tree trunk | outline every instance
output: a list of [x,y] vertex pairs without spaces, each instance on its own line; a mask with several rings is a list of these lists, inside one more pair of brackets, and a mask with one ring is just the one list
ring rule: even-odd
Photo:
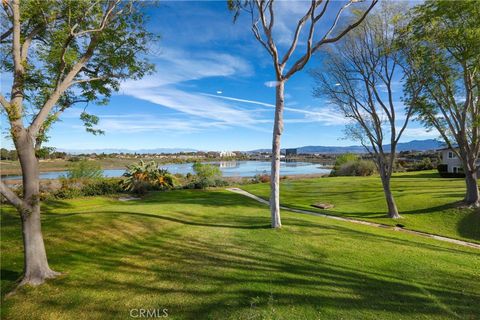
[[478,188],[477,175],[475,168],[473,170],[468,168],[467,166],[464,166],[465,170],[466,192],[465,198],[464,200],[467,205],[474,207],[479,207],[480,205],[480,197]]
[[22,216],[22,231],[24,247],[24,274],[20,285],[38,285],[44,282],[46,279],[53,278],[60,274],[50,269],[48,264],[46,252],[41,230],[40,211],[40,205],[36,204],[29,212],[24,212]]
[[278,81],[276,88],[276,99],[275,116],[273,132],[272,147],[271,172],[271,192],[270,199],[271,221],[272,228],[281,228],[280,205],[280,149],[281,135],[283,131],[283,120],[284,98],[284,81]]
[[380,174],[385,197],[387,205],[388,213],[388,217],[394,219],[401,218],[392,193],[391,191],[390,182],[391,174],[388,173],[386,168],[384,164],[380,164],[379,166],[380,170]]
[[39,183],[38,160],[36,159],[33,140],[27,131],[23,130],[15,140],[15,143],[22,169],[23,183],[23,189],[25,208],[19,211],[22,222],[22,231],[24,247],[24,275],[20,285],[28,284],[31,285],[37,285],[42,283],[47,279],[52,278],[59,274],[49,268],[41,228],[39,189]]

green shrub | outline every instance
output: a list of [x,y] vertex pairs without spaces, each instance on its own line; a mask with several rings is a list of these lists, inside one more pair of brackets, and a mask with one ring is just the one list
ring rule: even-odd
[[80,160],[70,164],[67,173],[66,177],[69,179],[97,179],[103,177],[103,171],[98,163],[93,162],[83,159],[85,160]]
[[446,164],[438,164],[437,167],[437,169],[439,173],[442,178],[464,178],[465,176],[465,174],[460,172],[461,173],[454,173],[448,172],[448,165]]
[[448,165],[446,164],[439,164],[437,167],[437,169],[439,173],[448,172]]
[[431,170],[435,167],[430,158],[425,158],[418,162],[413,164],[413,166],[407,171],[414,171]]
[[120,185],[121,179],[115,178],[103,178],[99,179],[61,179],[61,187],[57,190],[45,195],[45,198],[63,199],[67,199],[85,196],[96,196],[117,194],[123,192],[123,190]]
[[341,167],[343,165],[350,162],[354,162],[358,160],[359,160],[359,156],[355,154],[351,153],[344,153],[346,154],[342,154],[336,157],[335,163],[330,175],[333,176],[338,175],[337,172]]
[[203,164],[199,162],[195,162],[192,167],[195,174],[198,178],[203,179],[213,179],[220,178],[222,177],[222,173],[219,167],[211,164]]
[[373,161],[365,160],[356,160],[354,161],[350,161],[341,165],[339,169],[336,171],[336,175],[341,176],[369,176],[375,173],[376,167]]
[[108,195],[115,194],[123,192],[123,189],[120,184],[121,180],[119,179],[101,179],[99,180],[94,180],[84,185],[81,190],[82,195],[87,196]]
[[[77,180],[67,179],[65,178],[60,180],[61,184],[61,187],[57,190],[52,192],[51,196],[52,197],[56,199],[68,199],[82,196],[81,191],[81,186]],[[46,199],[50,197],[49,195],[46,195]]]
[[192,166],[195,174],[190,177],[191,181],[184,187],[191,189],[204,189],[208,187],[219,187],[228,185],[228,182],[222,178],[222,173],[218,166],[196,162]]

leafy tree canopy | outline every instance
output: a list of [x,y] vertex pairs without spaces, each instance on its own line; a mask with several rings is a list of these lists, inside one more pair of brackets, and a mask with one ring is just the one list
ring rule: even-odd
[[[37,141],[46,141],[45,132],[64,110],[77,103],[83,103],[86,108],[87,103],[106,104],[112,93],[118,90],[121,80],[140,78],[153,70],[153,66],[145,58],[149,43],[156,37],[145,29],[144,3],[136,1],[116,1],[71,0],[59,1],[47,0],[43,1],[27,0],[20,2],[20,51],[23,69],[20,75],[15,69],[14,56],[15,43],[12,39],[14,32],[14,19],[12,1],[3,1],[3,10],[1,14],[1,54],[0,69],[5,72],[14,73],[13,88],[10,99],[17,95],[22,95],[26,106],[12,106],[6,110],[11,121],[23,116],[25,122],[30,122],[36,127],[31,131],[37,131]],[[94,128],[98,118],[83,111],[81,118],[86,125],[87,132],[102,133]]]

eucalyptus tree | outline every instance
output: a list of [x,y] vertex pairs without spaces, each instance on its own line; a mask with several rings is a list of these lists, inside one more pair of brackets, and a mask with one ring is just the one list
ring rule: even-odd
[[409,82],[413,84],[422,84],[422,89],[418,98],[410,85],[406,87],[408,102],[413,108],[419,119],[429,128],[436,129],[447,144],[463,163],[467,190],[464,201],[471,206],[478,207],[480,203],[477,175],[479,169],[480,133],[480,2],[472,0],[463,1],[428,1],[413,8],[411,12],[411,20],[405,30],[400,43],[407,54],[410,70]]
[[[397,145],[412,115],[412,106],[402,110],[404,104],[395,95],[396,87],[405,82],[403,51],[396,49],[396,41],[399,36],[402,25],[402,9],[400,5],[390,2],[383,2],[355,29],[334,46],[324,51],[329,62],[323,69],[312,72],[318,85],[314,90],[314,95],[318,97],[325,97],[346,117],[352,120],[346,129],[346,133],[350,139],[358,140],[373,157],[380,175],[390,218],[396,218],[400,217],[390,186],[390,182],[395,163]],[[411,90],[412,96],[419,91],[418,86]],[[390,144],[390,150],[386,149],[386,144]]]
[[378,0],[371,0],[368,5],[359,16],[348,24],[341,23],[349,18],[346,14],[350,7],[355,7],[355,3],[364,1],[352,0],[341,2],[335,2],[319,0],[313,0],[305,2],[306,6],[304,14],[296,21],[293,27],[293,36],[289,44],[284,47],[278,44],[274,35],[276,13],[275,0],[228,0],[229,8],[235,12],[234,20],[238,17],[241,11],[247,12],[251,18],[251,29],[255,38],[263,47],[271,57],[275,74],[275,110],[272,143],[271,178],[270,207],[272,228],[281,228],[280,205],[280,144],[284,126],[283,119],[285,92],[285,84],[292,76],[303,69],[312,57],[322,46],[338,41],[350,31],[360,24],[374,6]]
[[[0,193],[17,209],[21,219],[24,250],[24,275],[20,284],[39,284],[57,275],[49,266],[41,229],[39,189],[39,173],[36,152],[45,140],[47,131],[65,110],[79,103],[106,103],[111,94],[118,89],[122,79],[139,78],[152,70],[152,65],[140,56],[147,51],[149,41],[155,37],[145,29],[145,15],[137,2],[117,0],[91,1],[66,0],[61,1],[10,0],[2,1],[1,28],[2,71],[11,74],[12,82],[10,92],[0,94],[3,116],[10,124],[10,136],[14,143],[22,170],[23,192],[19,196],[0,180]],[[88,132],[99,133],[94,127],[98,119],[84,111],[81,115]]]

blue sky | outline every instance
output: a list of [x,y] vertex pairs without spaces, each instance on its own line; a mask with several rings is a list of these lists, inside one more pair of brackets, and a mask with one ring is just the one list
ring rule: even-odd
[[[99,128],[105,131],[105,135],[96,136],[86,133],[79,118],[81,107],[74,107],[67,111],[51,131],[51,138],[47,145],[62,149],[89,149],[112,148],[132,149],[159,148],[192,148],[202,150],[247,150],[270,147],[275,93],[272,83],[274,76],[270,58],[263,47],[255,40],[249,28],[247,16],[243,15],[236,24],[232,24],[232,14],[227,10],[226,1],[201,2],[167,1],[147,12],[150,17],[149,29],[162,37],[158,43],[152,43],[149,57],[156,66],[156,73],[139,81],[127,81],[106,106],[89,105],[88,111],[100,117]],[[344,138],[343,129],[346,121],[326,100],[312,97],[313,79],[307,74],[309,69],[320,67],[322,62],[319,57],[314,57],[303,71],[295,75],[286,85],[285,131],[282,140],[282,147],[295,147],[307,145],[350,145],[358,143]],[[289,41],[295,22],[302,13],[307,2],[280,1],[277,5],[278,15],[275,35],[281,52]],[[402,141],[437,137],[436,133],[428,132],[413,122],[405,133]],[[11,147],[10,141],[3,134],[2,146]],[[2,75],[2,83],[6,84],[7,75]],[[6,91],[6,86],[2,85],[2,92]],[[299,49],[305,48],[301,42]]]

